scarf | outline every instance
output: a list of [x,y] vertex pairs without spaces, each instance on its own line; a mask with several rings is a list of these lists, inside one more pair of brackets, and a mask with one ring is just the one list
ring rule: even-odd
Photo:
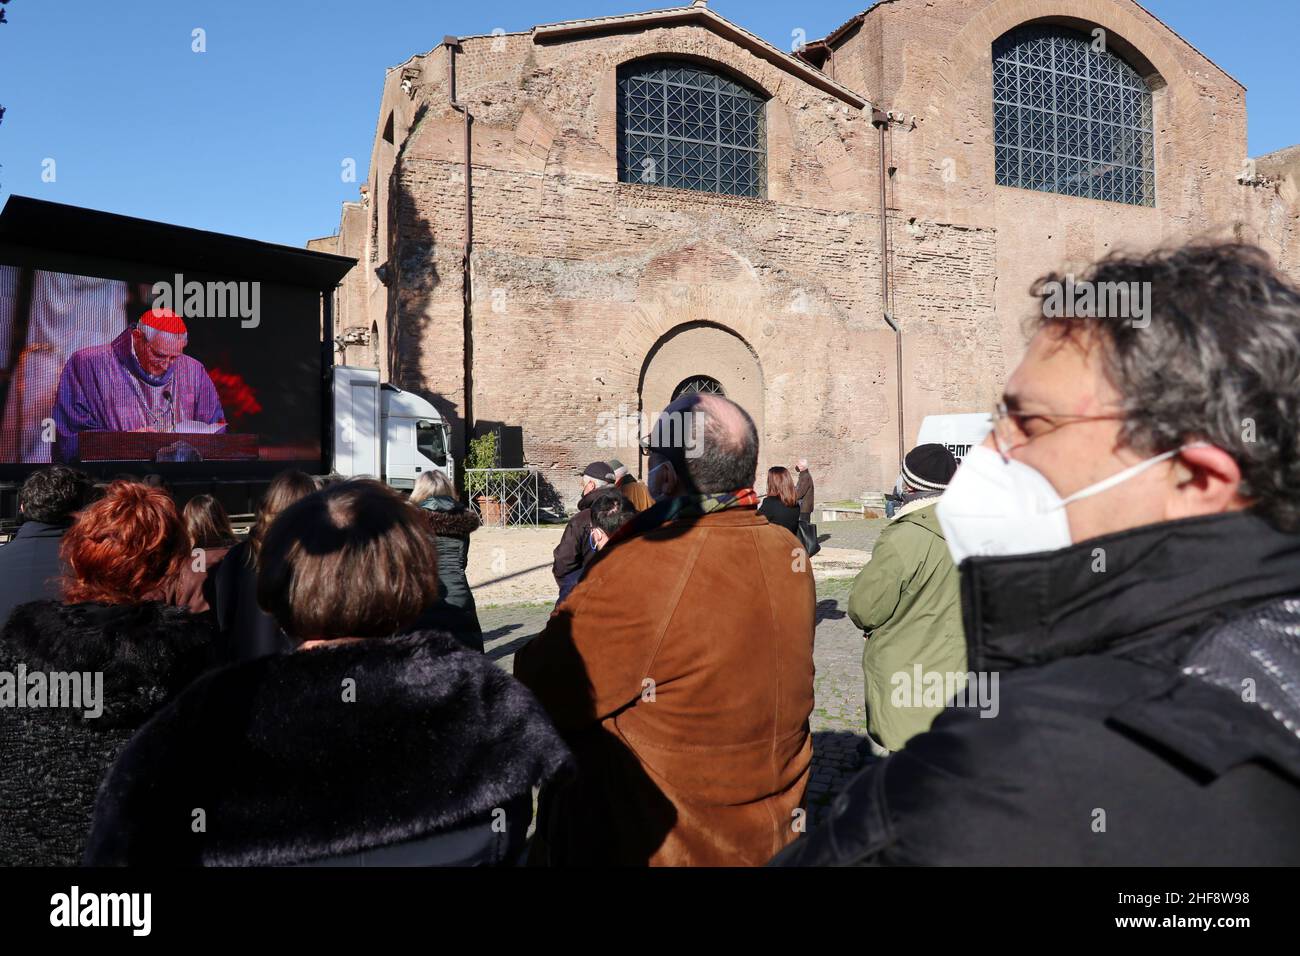
[[654,529],[667,522],[681,518],[697,518],[703,515],[736,508],[757,508],[759,499],[752,486],[731,492],[707,494],[693,494],[664,499],[632,518],[611,538],[611,542],[634,536]]
[[129,374],[155,388],[170,384],[174,376],[176,363],[171,366],[160,376],[152,376],[144,370],[136,356],[132,336],[132,329],[128,328],[111,343],[112,352],[119,362],[125,367]]

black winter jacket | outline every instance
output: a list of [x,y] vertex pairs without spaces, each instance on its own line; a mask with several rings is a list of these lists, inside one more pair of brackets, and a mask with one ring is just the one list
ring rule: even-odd
[[[214,635],[206,621],[185,610],[157,603],[123,606],[36,601],[15,608],[0,638],[0,809],[0,865],[78,865],[90,825],[94,796],[107,770],[137,728],[211,664]],[[86,696],[76,708],[18,708],[13,696],[20,667],[25,670],[29,704],[33,675],[63,675],[82,674],[82,690],[93,690],[95,672],[102,674],[102,714],[87,717]]]
[[257,573],[251,543],[245,540],[232,548],[216,566],[211,591],[211,606],[216,617],[221,636],[220,653],[223,662],[237,662],[290,651],[297,646],[283,632],[272,617],[261,610],[256,597]]
[[570,754],[532,694],[481,654],[468,651],[449,635],[431,632],[272,655],[216,671],[199,680],[136,735],[104,782],[84,862],[94,865],[294,865],[298,864],[447,865],[514,863],[521,858],[531,814],[531,787],[545,784],[569,766]]
[[434,497],[420,504],[435,535],[438,561],[439,597],[437,604],[423,615],[416,629],[446,630],[471,647],[482,650],[482,635],[477,616],[475,601],[466,576],[470,536],[481,525],[477,515],[452,499],[445,497]]
[[553,576],[560,589],[565,589],[565,579],[574,572],[584,568],[591,559],[590,536],[593,525],[590,507],[596,498],[609,486],[596,488],[580,498],[575,514],[571,517],[553,554]]
[[998,677],[995,717],[951,704],[924,734],[862,772],[835,798],[827,822],[777,855],[776,864],[1300,865],[1300,535],[1282,533],[1248,512],[1157,524],[1087,541],[1058,552],[966,560],[961,567],[963,612],[971,672]]
[[770,523],[783,527],[797,538],[800,512],[797,505],[787,506],[776,495],[770,495],[764,498],[758,509],[758,513],[767,518]]
[[64,570],[59,553],[66,525],[52,525],[29,520],[22,524],[11,541],[0,547],[0,627],[7,620],[12,609],[21,604],[42,599],[59,600],[62,595],[62,575]]

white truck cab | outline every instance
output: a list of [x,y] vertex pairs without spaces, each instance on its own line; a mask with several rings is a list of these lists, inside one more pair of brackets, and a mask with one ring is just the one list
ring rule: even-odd
[[376,477],[397,489],[410,490],[419,476],[426,471],[441,471],[454,482],[454,462],[450,452],[450,436],[447,423],[433,405],[419,396],[379,381],[379,371],[336,365],[333,370],[334,436],[333,472],[346,477],[366,475]]

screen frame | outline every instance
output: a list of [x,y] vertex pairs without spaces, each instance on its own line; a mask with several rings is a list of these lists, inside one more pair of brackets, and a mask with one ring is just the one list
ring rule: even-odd
[[[0,265],[133,283],[153,283],[180,272],[187,281],[209,282],[256,281],[314,292],[318,319],[316,335],[311,340],[319,367],[318,390],[320,396],[319,455],[315,459],[227,462],[171,463],[137,461],[77,462],[73,466],[100,480],[123,474],[158,475],[170,483],[266,481],[285,470],[298,469],[314,474],[327,474],[332,460],[332,397],[329,385],[333,364],[333,347],[321,334],[320,316],[331,318],[335,285],[328,290],[278,277],[262,280],[246,275],[221,274],[205,271],[202,260],[191,263],[146,263],[138,260],[78,253],[0,241]],[[0,484],[18,484],[48,463],[20,463],[0,462]]]

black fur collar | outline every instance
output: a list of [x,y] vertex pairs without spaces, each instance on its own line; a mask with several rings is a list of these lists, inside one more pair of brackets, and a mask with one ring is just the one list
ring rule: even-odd
[[21,604],[13,610],[0,636],[0,668],[12,672],[21,663],[28,672],[102,672],[104,676],[104,708],[102,716],[85,724],[97,729],[138,724],[213,663],[214,635],[208,621],[185,610],[156,602],[127,605],[80,604],[66,605],[50,599]]
[[[102,786],[86,860],[93,864],[284,865],[343,855],[440,833],[504,807],[568,767],[571,755],[532,694],[480,653],[467,650],[446,633],[422,632],[412,635],[302,651],[247,662],[206,675],[160,713],[134,739]],[[208,831],[195,834],[191,825],[195,807],[204,809]]]
[[481,522],[477,515],[467,509],[461,508],[449,511],[426,509],[425,513],[435,534],[450,535],[468,535],[478,529]]

